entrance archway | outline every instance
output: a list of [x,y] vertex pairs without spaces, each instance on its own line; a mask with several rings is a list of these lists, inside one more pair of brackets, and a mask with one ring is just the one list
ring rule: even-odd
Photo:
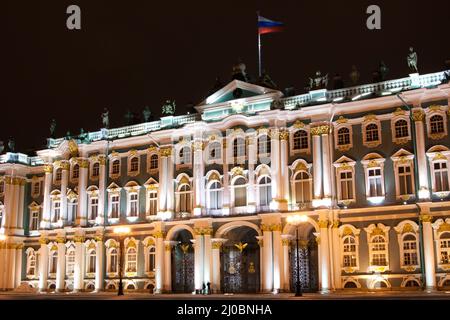
[[259,291],[260,287],[260,255],[258,242],[256,236],[258,236],[258,232],[252,228],[247,226],[243,226],[233,228],[225,233],[224,238],[229,239],[224,244],[222,248],[221,259],[221,275],[222,291],[225,293],[255,293]]
[[191,240],[192,240],[192,235],[187,229],[180,229],[172,239],[177,242],[174,246],[171,254],[172,276],[172,292],[177,293],[190,293],[195,290],[194,279],[194,251]]
[[301,286],[303,292],[317,292],[319,288],[318,273],[318,247],[315,235],[314,234],[315,230],[314,226],[308,223],[298,226],[298,250],[297,252],[296,237],[296,232],[295,228],[290,229],[293,236],[289,254],[290,268],[290,288],[292,292],[295,292],[297,281],[299,277]]

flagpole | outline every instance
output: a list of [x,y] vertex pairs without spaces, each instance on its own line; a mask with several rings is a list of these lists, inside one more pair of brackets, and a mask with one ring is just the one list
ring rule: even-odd
[[[258,72],[260,78],[261,76],[261,58],[261,39],[259,31],[259,26],[257,30],[258,34]],[[259,11],[257,11],[257,12],[258,22],[259,20]]]

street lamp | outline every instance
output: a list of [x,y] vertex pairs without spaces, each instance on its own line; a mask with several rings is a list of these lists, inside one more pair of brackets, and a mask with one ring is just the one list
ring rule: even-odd
[[123,274],[122,276],[123,270],[123,261],[124,241],[124,237],[131,232],[129,227],[116,227],[113,232],[118,235],[119,239],[120,246],[119,255],[120,253],[119,260],[119,283],[118,296],[124,295],[123,288],[123,281],[122,283]]
[[307,221],[308,217],[305,215],[294,214],[296,215],[291,215],[287,217],[286,221],[290,224],[295,226],[296,228],[296,249],[297,259],[296,263],[297,277],[295,295],[296,297],[301,296],[302,296],[302,291],[300,279],[299,249],[299,244],[298,229],[299,225]]

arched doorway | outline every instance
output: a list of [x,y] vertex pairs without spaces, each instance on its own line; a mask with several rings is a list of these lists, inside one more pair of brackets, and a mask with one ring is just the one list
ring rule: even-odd
[[[319,288],[318,273],[318,247],[316,239],[314,235],[314,227],[310,224],[306,223],[297,227],[298,229],[298,252],[297,249],[297,237],[295,228],[292,227],[293,237],[289,255],[290,263],[290,272],[291,276],[290,287],[291,291],[295,292],[298,277],[299,277],[302,291],[305,292],[317,292]],[[298,275],[299,272],[300,278]]]
[[179,231],[178,231],[174,239],[176,243],[173,248],[171,256],[172,274],[172,292],[177,293],[190,293],[195,290],[194,279],[194,249],[191,242],[192,236],[190,232],[184,229]]
[[222,291],[225,293],[255,293],[259,291],[260,287],[260,258],[259,247],[257,239],[258,234],[255,229],[245,226],[232,229],[225,234],[224,238],[229,239],[224,244],[222,248],[221,259],[221,275]]

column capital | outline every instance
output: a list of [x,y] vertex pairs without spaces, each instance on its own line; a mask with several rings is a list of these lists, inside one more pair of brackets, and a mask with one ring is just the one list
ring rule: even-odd
[[427,222],[431,223],[432,221],[432,216],[428,214],[420,214],[419,217],[420,220],[425,223]]
[[193,229],[195,230],[194,231],[195,235],[212,235],[213,231],[213,228],[211,227],[197,227]]
[[413,120],[417,122],[422,122],[424,118],[425,114],[424,114],[423,110],[415,109],[414,111],[413,109],[412,116]]
[[76,243],[83,243],[85,239],[83,236],[74,236],[73,241]]
[[60,244],[65,244],[66,240],[65,237],[57,237],[56,240],[57,243]]
[[106,163],[106,156],[102,154],[100,155],[98,155],[98,161],[100,165],[105,165]]
[[44,166],[44,170],[45,174],[49,174],[53,172],[53,165],[48,163],[49,164],[45,164]]
[[45,245],[48,244],[49,241],[48,238],[41,238],[40,237],[39,242],[41,245]]
[[320,126],[316,126],[310,129],[312,135],[315,136],[320,136],[329,133],[330,127],[329,125],[318,125]]
[[160,230],[158,231],[157,231],[154,233],[153,234],[154,238],[164,238],[164,232]]
[[338,228],[340,224],[340,220],[336,219],[338,220],[334,220],[332,223],[332,228]]
[[318,223],[319,227],[322,228],[327,228],[329,224],[329,221],[327,220],[319,220]]

